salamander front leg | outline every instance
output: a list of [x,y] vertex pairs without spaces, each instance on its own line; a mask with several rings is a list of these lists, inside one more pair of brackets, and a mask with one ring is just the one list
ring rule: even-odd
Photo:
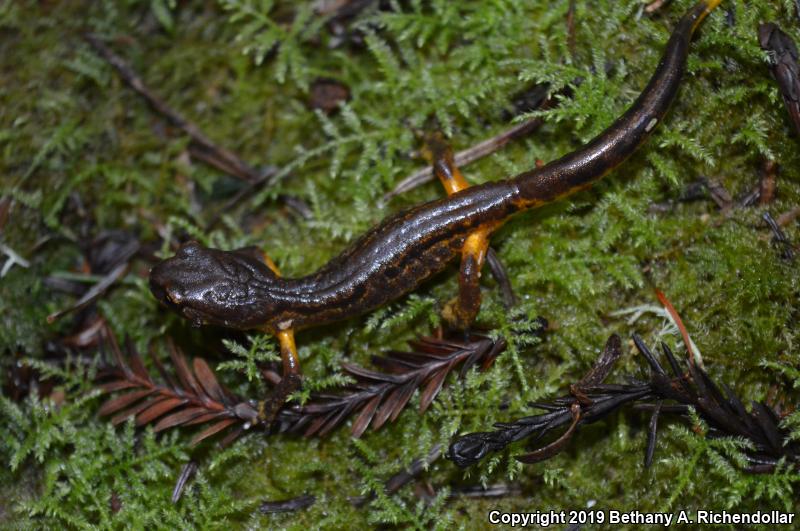
[[277,333],[276,336],[279,341],[283,368],[282,378],[269,397],[259,403],[259,420],[268,424],[273,421],[278,412],[292,393],[300,389],[302,382],[302,375],[294,337],[294,332],[291,328]]
[[[259,403],[259,421],[269,424],[273,421],[278,412],[292,393],[300,389],[302,382],[302,374],[294,336],[294,330],[290,327],[274,333],[279,342],[283,369],[282,378],[267,399]],[[262,253],[263,262],[279,277],[280,272],[275,264],[266,253]]]

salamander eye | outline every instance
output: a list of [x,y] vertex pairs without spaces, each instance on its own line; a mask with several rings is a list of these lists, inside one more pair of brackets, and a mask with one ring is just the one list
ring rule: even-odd
[[183,301],[184,295],[182,291],[181,291],[174,288],[166,290],[166,296],[168,300],[174,304],[178,305]]
[[192,240],[182,245],[177,251],[176,256],[180,258],[189,258],[195,254],[201,248],[200,244],[196,241]]

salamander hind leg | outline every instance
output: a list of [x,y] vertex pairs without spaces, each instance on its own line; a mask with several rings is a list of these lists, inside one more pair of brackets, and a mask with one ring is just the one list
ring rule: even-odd
[[[459,296],[447,304],[443,311],[443,317],[451,326],[459,330],[467,331],[474,322],[481,305],[480,278],[482,269],[489,251],[489,237],[494,227],[481,227],[470,234],[463,243],[459,280]],[[470,186],[455,163],[453,153],[449,145],[439,132],[427,136],[423,153],[432,165],[434,173],[439,180],[449,196]],[[503,277],[502,265],[498,265],[501,272]]]
[[486,259],[489,242],[490,229],[479,229],[468,236],[463,246],[462,251],[459,279],[459,294],[457,298],[446,305],[443,312],[443,316],[450,325],[459,330],[468,331],[478,314],[481,303],[480,281],[481,271]]
[[423,156],[433,165],[433,172],[444,188],[448,196],[465,189],[470,186],[458,168],[455,164],[453,152],[449,144],[440,132],[437,132],[426,135],[425,142],[422,152]]

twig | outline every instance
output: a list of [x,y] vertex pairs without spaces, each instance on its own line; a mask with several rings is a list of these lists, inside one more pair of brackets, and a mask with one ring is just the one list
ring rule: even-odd
[[[109,49],[107,45],[94,35],[86,34],[84,38],[105,60],[115,68],[124,82],[146,100],[150,107],[190,137],[189,153],[193,157],[225,173],[248,183],[245,187],[223,205],[212,217],[206,228],[213,227],[219,220],[222,213],[227,212],[243,199],[251,195],[256,190],[264,186],[271,185],[278,172],[276,167],[270,166],[261,171],[254,169],[234,153],[212,142],[199,127],[176,112],[143,83],[139,75],[124,60]],[[310,209],[302,200],[286,195],[281,196],[286,205],[307,220],[310,216]]]
[[575,0],[570,0],[566,17],[567,35],[567,44],[573,63],[577,62],[575,27],[575,19],[576,5]]
[[[454,159],[455,165],[462,168],[497,151],[512,141],[520,138],[536,130],[544,124],[544,118],[536,117],[511,127],[496,135],[455,154]],[[573,92],[569,85],[554,95],[549,94],[550,85],[546,83],[539,83],[526,93],[533,94],[533,98],[522,98],[523,102],[514,102],[518,112],[530,112],[536,110],[547,110],[555,107],[558,103],[559,97],[571,97]],[[430,165],[416,171],[399,182],[392,191],[384,195],[382,200],[385,202],[396,196],[415,188],[434,179],[433,169]],[[578,77],[571,82],[572,87],[583,83],[583,77]],[[542,162],[537,160],[537,168],[543,166]],[[611,71],[611,67],[607,65],[606,69],[607,73]]]
[[[83,309],[94,302],[100,297],[125,274],[132,259],[139,251],[141,247],[140,242],[131,234],[121,231],[107,231],[92,240],[83,250],[85,257],[85,262],[92,272],[104,275],[91,289],[77,291],[82,296],[77,301],[67,308],[48,315],[47,322],[52,323],[69,313]],[[44,281],[51,286],[59,286],[58,278],[50,277]],[[70,285],[62,283],[60,287],[65,288]]]
[[450,498],[464,497],[469,498],[495,498],[515,496],[522,496],[522,490],[520,486],[515,484],[497,484],[485,487],[478,485],[460,488],[455,488],[450,491]]
[[787,260],[793,260],[794,256],[794,252],[790,241],[785,234],[778,223],[774,220],[769,212],[765,212],[762,217],[772,232],[774,241],[783,247],[783,252],[781,253],[781,257]]
[[213,228],[219,221],[223,215],[227,213],[246,197],[250,196],[260,189],[263,185],[267,184],[270,179],[276,172],[277,168],[271,166],[258,180],[248,183],[244,186],[232,197],[228,200],[213,213],[206,225],[206,228]]
[[[214,228],[221,219],[223,215],[230,212],[236,205],[246,198],[253,196],[261,187],[270,183],[272,178],[277,172],[277,168],[273,167],[269,167],[261,178],[257,182],[248,183],[214,212],[206,224],[206,229]],[[301,218],[305,220],[309,220],[313,218],[313,213],[310,206],[306,202],[299,198],[288,194],[281,194],[277,197],[288,208]]]
[[733,205],[733,198],[724,186],[716,180],[703,177],[701,180],[707,188],[712,199],[723,212],[730,210]]
[[[233,163],[225,157],[206,147],[190,143],[188,147],[189,155],[198,160],[227,174],[251,184],[256,183],[260,180],[267,179],[273,176],[277,171],[271,167],[261,177],[256,170],[248,167],[245,169]],[[240,161],[239,164],[246,164]]]
[[800,216],[800,206],[796,206],[791,209],[778,216],[776,220],[779,227],[784,227]]
[[777,177],[779,166],[774,160],[765,160],[762,171],[761,178],[759,182],[759,205],[764,206],[774,201],[777,184]]
[[[408,468],[401,471],[392,476],[385,484],[384,490],[387,495],[392,495],[418,476],[428,467],[439,459],[442,455],[443,448],[441,444],[436,444],[424,459],[415,459]],[[358,508],[362,507],[374,499],[376,494],[372,492],[366,495],[356,497],[349,500],[352,505]]]
[[[522,137],[538,129],[545,121],[540,117],[536,117],[516,125],[496,135],[455,154],[454,159],[455,165],[462,168],[497,151],[512,141]],[[432,166],[426,166],[406,177],[397,184],[394,189],[383,197],[383,201],[387,201],[396,196],[411,190],[434,179]],[[554,101],[552,97],[546,99],[539,105],[539,109],[547,109],[554,105]]]
[[119,56],[112,52],[108,46],[96,36],[91,34],[85,34],[84,38],[118,73],[125,83],[147,101],[154,110],[188,135],[196,145],[193,154],[202,160],[226,173],[243,180],[250,182],[257,181],[259,177],[258,173],[230,151],[215,144],[196,125],[179,114],[167,105],[164,101],[145,85],[140,76]]
[[77,301],[66,309],[60,310],[50,314],[47,317],[47,322],[51,324],[63,316],[67,314],[85,307],[97,299],[117,281],[124,275],[128,268],[128,263],[125,262],[118,265],[91,288]]
[[59,340],[58,343],[66,347],[82,349],[86,349],[95,345],[108,335],[108,326],[105,320],[99,314],[94,314],[91,318],[84,322],[78,331]]
[[316,497],[312,495],[303,495],[298,497],[285,500],[263,502],[259,509],[262,514],[271,514],[289,512],[293,512],[311,507],[316,501]]

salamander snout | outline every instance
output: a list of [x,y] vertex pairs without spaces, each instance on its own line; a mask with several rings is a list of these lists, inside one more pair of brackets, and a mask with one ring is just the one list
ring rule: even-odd
[[162,261],[152,268],[149,279],[150,289],[156,299],[163,305],[191,320],[196,327],[203,323],[197,314],[190,318],[191,308],[191,303],[186,296],[186,288],[192,284],[186,282],[191,279],[191,275],[187,275],[186,265],[179,262],[183,259],[176,255],[175,257]]

